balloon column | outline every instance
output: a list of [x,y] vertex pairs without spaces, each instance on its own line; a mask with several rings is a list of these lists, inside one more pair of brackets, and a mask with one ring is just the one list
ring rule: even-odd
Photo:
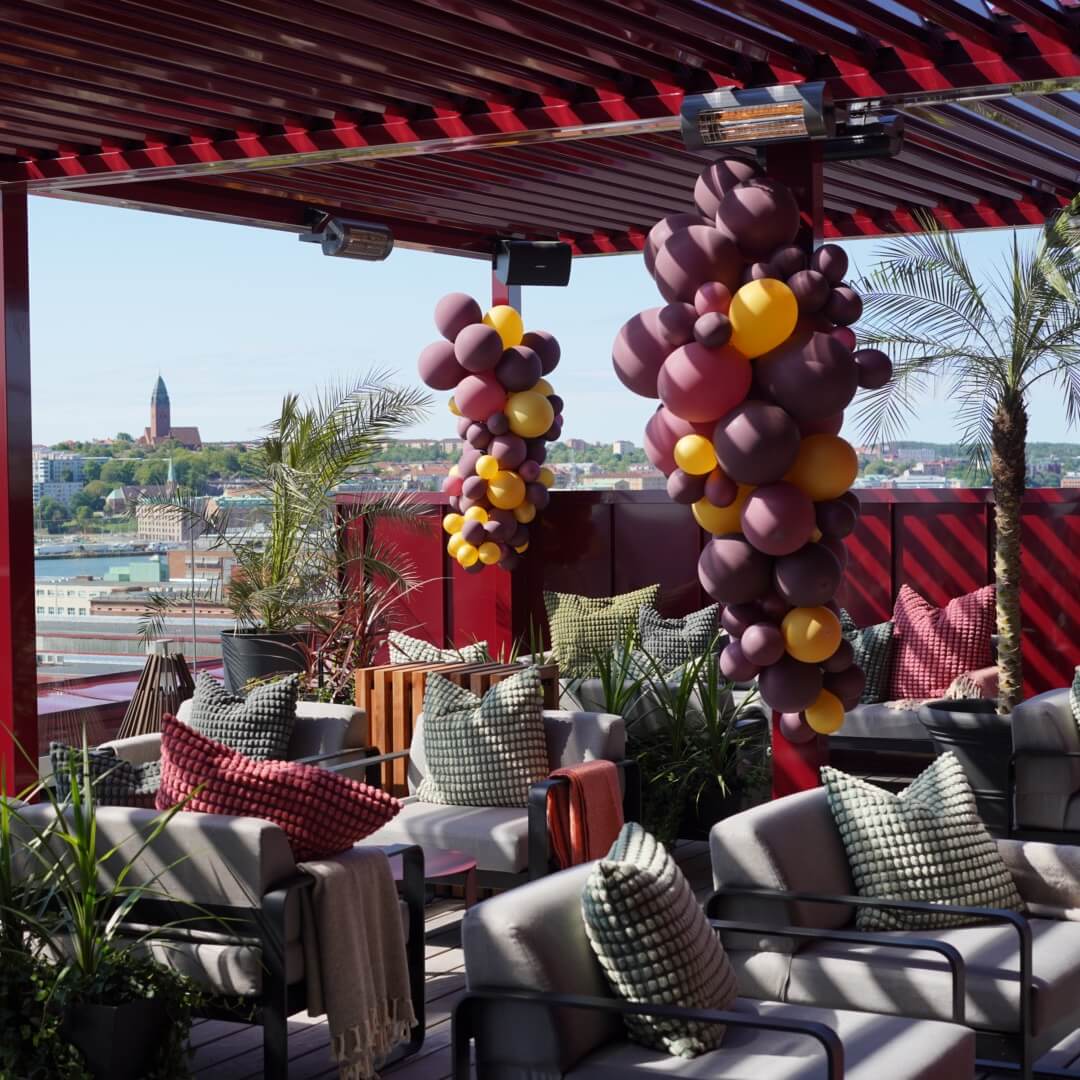
[[417,361],[422,380],[433,389],[454,391],[448,406],[457,419],[458,434],[465,443],[459,462],[451,468],[442,488],[450,497],[450,511],[442,521],[449,538],[447,550],[467,572],[477,573],[490,564],[512,571],[529,544],[529,524],[548,504],[555,473],[545,466],[546,442],[561,437],[563,404],[546,379],[560,361],[560,347],[554,336],[544,331],[524,332],[521,316],[512,306],[496,305],[484,314],[476,300],[460,292],[445,295],[435,307],[435,325],[444,338],[425,347]]
[[859,503],[849,490],[857,474],[856,452],[839,434],[845,409],[859,387],[878,388],[891,378],[891,362],[880,350],[858,350],[851,326],[861,316],[862,300],[844,280],[848,260],[842,248],[827,243],[810,254],[795,244],[801,217],[791,190],[763,174],[751,159],[727,158],[710,165],[696,181],[693,211],[664,218],[649,231],[644,247],[644,261],[666,304],[634,315],[618,332],[612,352],[617,377],[633,392],[662,402],[645,427],[645,448],[650,461],[666,475],[669,497],[687,506],[700,526],[712,535],[699,559],[699,577],[708,595],[725,606],[721,620],[731,639],[719,658],[724,675],[737,681],[757,677],[764,702],[782,715],[781,730],[794,743],[837,731],[860,696],[866,680],[841,632],[835,597],[848,556],[842,540],[855,528]]

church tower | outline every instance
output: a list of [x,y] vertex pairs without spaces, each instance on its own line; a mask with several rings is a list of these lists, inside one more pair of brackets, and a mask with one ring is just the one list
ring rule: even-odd
[[169,396],[163,378],[159,375],[151,397],[150,440],[152,445],[169,438],[171,431],[171,414]]

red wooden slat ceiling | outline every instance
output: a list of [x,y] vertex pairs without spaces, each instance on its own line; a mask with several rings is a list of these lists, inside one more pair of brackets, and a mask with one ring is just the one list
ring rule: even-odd
[[[565,237],[584,255],[633,250],[657,217],[684,209],[705,156],[687,153],[672,126],[684,94],[719,88],[824,79],[836,100],[1042,82],[1043,97],[910,106],[906,147],[899,159],[840,163],[826,167],[826,234],[854,236],[917,229],[917,212],[928,212],[951,229],[1037,223],[1076,193],[1080,170],[1080,10],[1059,0],[1001,0],[992,6],[960,0],[729,0],[722,9],[700,0],[348,0],[0,0],[0,184],[25,184],[32,191],[301,229],[310,209],[340,211],[391,224],[400,243],[488,253],[494,236]],[[650,120],[662,121],[650,129],[571,141],[550,136],[583,125]]]

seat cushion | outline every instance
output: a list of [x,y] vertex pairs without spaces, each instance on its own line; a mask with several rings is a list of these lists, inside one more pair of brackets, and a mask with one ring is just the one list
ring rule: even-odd
[[115,748],[106,746],[87,748],[70,746],[59,742],[51,742],[49,749],[49,761],[57,797],[63,801],[70,797],[72,787],[76,785],[83,791],[85,783],[85,774],[89,774],[95,804],[99,806],[123,806],[153,808],[161,777],[160,762],[154,761],[136,764],[119,755]]
[[639,609],[637,626],[638,650],[634,655],[634,669],[648,678],[658,673],[670,673],[703,655],[715,644],[718,631],[719,605],[713,604],[682,617],[664,618],[652,604],[643,604]]
[[893,622],[888,621],[860,629],[855,627],[846,612],[842,610],[841,619],[844,636],[851,644],[854,652],[855,664],[861,668],[866,676],[866,682],[860,697],[860,703],[869,705],[883,702],[888,698],[891,679],[894,645]]
[[199,672],[196,677],[188,724],[195,731],[254,760],[281,760],[286,758],[295,721],[298,695],[298,676],[294,675],[254,688],[246,694],[235,694],[227,690],[206,672]]
[[488,657],[486,640],[457,648],[442,649],[430,643],[398,631],[390,631],[388,638],[389,656],[391,664],[408,663],[476,663],[485,661]]
[[464,851],[476,858],[478,870],[487,872],[520,873],[528,868],[528,812],[523,808],[457,806],[427,803],[408,798],[394,819],[371,835],[370,842],[379,844],[414,843],[427,848]]
[[[974,1034],[961,1026],[929,1021],[914,1022],[888,1016],[738,999],[732,1010],[761,1018],[819,1022],[836,1032],[844,1047],[846,1080],[958,1080],[974,1075]],[[679,1059],[626,1042],[611,1043],[591,1053],[565,1075],[567,1080],[620,1080],[634,1074],[714,1080],[827,1080],[825,1055],[820,1043],[809,1037],[785,1032],[749,1029],[730,1026],[719,1048],[691,1060]]]
[[844,724],[839,734],[843,738],[908,740],[923,744],[930,749],[930,738],[919,718],[918,710],[897,707],[887,703],[875,704],[861,704],[846,712]]

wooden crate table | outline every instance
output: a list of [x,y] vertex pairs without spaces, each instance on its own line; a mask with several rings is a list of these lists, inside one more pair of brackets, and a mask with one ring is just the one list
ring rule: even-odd
[[[355,703],[366,714],[368,727],[368,744],[379,748],[383,754],[410,748],[415,719],[422,711],[427,675],[437,673],[480,697],[492,686],[522,670],[521,665],[484,661],[483,662],[417,663],[391,664],[359,669],[355,672]],[[383,765],[382,783],[385,789],[396,795],[407,794],[407,758]],[[546,664],[538,668],[544,692],[544,708],[558,708],[559,680],[557,664]]]

